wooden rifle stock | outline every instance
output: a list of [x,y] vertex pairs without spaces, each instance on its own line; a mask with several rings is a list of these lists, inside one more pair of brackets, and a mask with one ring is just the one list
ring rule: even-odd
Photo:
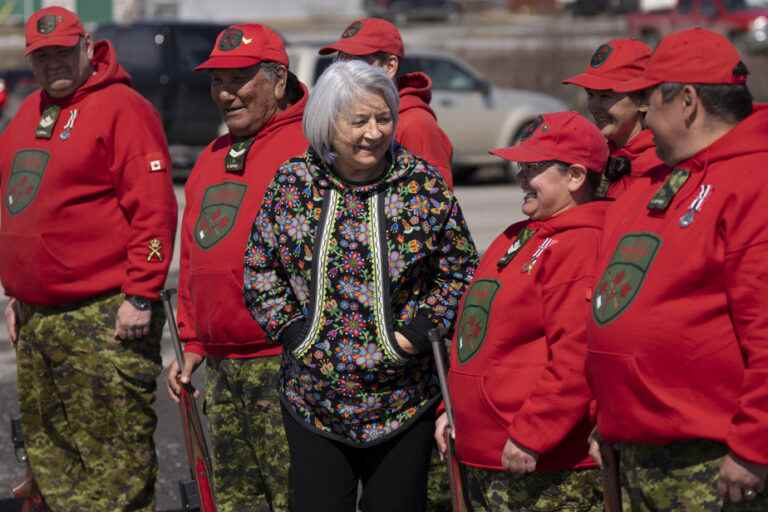
[[602,474],[605,512],[622,512],[622,504],[619,467],[620,463],[617,450],[611,445],[600,441],[599,445],[602,462]]
[[[215,500],[211,484],[211,463],[200,414],[194,395],[195,390],[191,383],[182,384],[180,395],[180,411],[191,480],[195,482],[197,491],[184,483],[180,481],[181,501],[185,511],[213,512],[217,511]],[[184,369],[184,358],[172,305],[171,299],[176,290],[170,289],[161,292],[164,307],[177,363],[180,371]]]
[[446,430],[445,436],[448,448],[446,456],[446,461],[448,468],[451,494],[452,512],[466,512],[468,508],[463,484],[464,480],[461,466],[455,454],[455,445],[453,437],[454,427],[454,422],[452,406],[448,390],[446,364],[444,358],[444,337],[446,332],[442,329],[434,328],[429,331],[428,336],[432,345],[434,357],[449,426]]

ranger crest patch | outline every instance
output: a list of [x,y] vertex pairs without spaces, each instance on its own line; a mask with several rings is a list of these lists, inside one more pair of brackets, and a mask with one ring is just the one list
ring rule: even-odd
[[213,246],[226,236],[233,226],[239,209],[247,189],[247,185],[231,182],[224,182],[208,188],[205,193],[201,207],[200,213],[194,229],[194,236],[197,243],[202,249],[208,249]]
[[643,285],[647,273],[662,243],[659,237],[651,233],[631,233],[624,236],[617,245],[614,255],[597,285],[592,301],[593,318],[599,326],[603,326],[618,318],[630,305]]
[[479,280],[474,282],[468,290],[457,329],[458,337],[457,342],[459,363],[465,363],[477,353],[485,339],[492,304],[500,285],[497,280]]

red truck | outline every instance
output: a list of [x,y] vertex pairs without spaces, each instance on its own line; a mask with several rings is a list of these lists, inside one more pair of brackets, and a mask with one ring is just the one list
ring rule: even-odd
[[645,41],[653,48],[666,34],[682,29],[698,26],[716,31],[730,38],[740,50],[755,53],[768,52],[768,0],[679,0],[673,9],[632,13],[627,16],[628,29],[631,35]]

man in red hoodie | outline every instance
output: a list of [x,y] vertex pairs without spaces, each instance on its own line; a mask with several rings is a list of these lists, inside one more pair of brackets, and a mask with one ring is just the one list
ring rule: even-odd
[[168,168],[170,163],[161,122],[150,104],[130,87],[130,79],[107,41],[94,43],[75,14],[57,6],[33,13],[26,25],[26,54],[41,90],[28,97],[0,139],[0,191],[2,195],[0,238],[0,280],[11,299],[5,313],[11,342],[16,344],[20,407],[31,469],[51,510],[153,511],[157,464],[153,436],[157,419],[152,407],[161,366],[160,345],[164,316],[158,297],[166,278],[172,254],[177,210]]
[[339,40],[322,48],[318,53],[325,55],[338,52],[338,56],[344,58],[360,58],[377,67],[381,67],[396,84],[400,94],[400,107],[398,124],[395,139],[408,149],[438,168],[449,187],[454,185],[451,171],[452,147],[450,140],[439,126],[435,115],[429,106],[431,98],[431,80],[426,74],[418,72],[403,74],[398,77],[400,61],[405,55],[404,47],[400,33],[394,25],[386,20],[375,18],[357,19],[345,29]]
[[768,175],[765,171],[768,111],[754,106],[746,81],[748,72],[734,46],[721,35],[698,28],[670,34],[656,49],[642,77],[621,86],[624,91],[650,90],[646,121],[654,136],[658,155],[670,168],[656,178],[657,187],[624,195],[608,215],[622,220],[604,231],[605,249],[597,266],[599,277],[592,296],[592,311],[587,323],[588,341],[587,374],[597,402],[599,434],[608,442],[620,443],[622,469],[632,510],[677,511],[768,510],[768,497],[764,492],[768,461],[768,282],[765,278],[765,263],[768,258],[768,224],[764,215],[768,197]]
[[288,474],[289,458],[277,389],[281,346],[271,342],[246,309],[243,297],[244,250],[266,189],[282,162],[305,152],[308,146],[302,130],[302,118],[308,95],[306,87],[287,69],[289,61],[280,36],[263,25],[245,24],[228,27],[218,37],[209,58],[195,69],[210,72],[212,97],[223,116],[229,132],[213,141],[201,154],[186,184],[186,206],[182,224],[178,319],[180,335],[185,344],[185,367],[181,373],[174,361],[168,372],[168,385],[172,399],[177,400],[179,381],[189,382],[192,373],[205,357],[207,370],[206,402],[214,459],[214,486],[220,512],[285,511],[289,507]]

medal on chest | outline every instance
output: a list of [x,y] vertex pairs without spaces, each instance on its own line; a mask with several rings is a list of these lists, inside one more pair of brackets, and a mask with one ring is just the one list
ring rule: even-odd
[[705,201],[712,191],[712,185],[701,185],[697,197],[693,200],[685,214],[680,218],[679,222],[680,228],[687,228],[695,221],[695,215],[699,213]]
[[532,271],[536,263],[543,253],[556,242],[554,239],[548,237],[542,241],[532,255],[528,262],[525,263],[522,267],[522,272],[530,274]]
[[69,116],[65,125],[62,132],[60,133],[59,137],[63,142],[69,139],[70,135],[75,123],[76,118],[77,120],[78,110],[74,108],[69,114]]

